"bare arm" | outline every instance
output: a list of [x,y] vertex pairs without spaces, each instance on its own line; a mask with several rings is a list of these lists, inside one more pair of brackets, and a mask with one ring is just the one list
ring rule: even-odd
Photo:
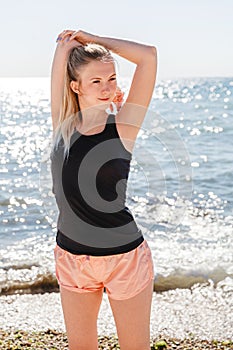
[[136,68],[131,85],[128,96],[123,106],[117,115],[118,129],[120,132],[121,136],[135,141],[138,132],[143,121],[152,96],[156,78],[157,66],[157,51],[155,47],[127,40],[96,36],[82,31],[76,31],[70,36],[70,40],[75,39],[84,44],[90,42],[99,44],[104,46],[113,52],[133,63],[136,64]]
[[64,88],[65,68],[69,51],[74,47],[80,45],[76,40],[71,41],[73,42],[58,41],[53,60],[51,74],[51,113],[52,117],[53,131],[57,127],[59,117],[61,104],[63,96]]
[[109,38],[97,37],[97,42],[102,45],[106,47],[113,52],[124,58],[137,65],[136,69],[128,96],[125,103],[134,103],[146,107],[149,105],[153,91],[155,82],[156,75],[157,61],[156,49],[155,47],[142,44],[126,40]]
[[[154,87],[156,75],[157,67],[157,49],[153,46],[147,45],[127,40],[111,38],[107,37],[102,37],[95,35],[90,34],[83,31],[73,32],[74,33],[70,36],[70,40],[75,39],[84,44],[91,42],[99,44],[104,46],[113,52],[124,58],[137,65],[132,84],[130,92],[126,101],[129,103],[136,103],[142,106],[148,106],[151,98]],[[67,31],[67,35],[69,38],[69,31]]]

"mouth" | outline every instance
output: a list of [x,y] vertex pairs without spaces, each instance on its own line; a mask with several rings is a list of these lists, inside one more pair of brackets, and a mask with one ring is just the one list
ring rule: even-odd
[[100,101],[106,102],[110,100],[110,98],[99,98]]

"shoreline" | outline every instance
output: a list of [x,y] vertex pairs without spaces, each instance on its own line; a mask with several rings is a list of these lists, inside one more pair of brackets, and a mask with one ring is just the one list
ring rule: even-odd
[[[233,320],[233,290],[226,291],[220,287],[216,288],[211,284],[207,285],[197,285],[190,289],[178,289],[161,293],[153,293],[151,313],[151,338],[158,338],[162,337],[170,339],[179,339],[180,341],[190,339],[205,340],[211,342],[216,339],[220,342],[233,340],[233,332],[232,328]],[[4,295],[0,296],[0,323],[2,331],[14,331],[19,330],[29,332],[44,332],[51,330],[60,334],[64,332],[65,330],[60,299],[60,293],[54,293],[11,295]],[[106,293],[104,292],[97,323],[99,336],[109,336],[116,333],[116,329],[112,313]]]

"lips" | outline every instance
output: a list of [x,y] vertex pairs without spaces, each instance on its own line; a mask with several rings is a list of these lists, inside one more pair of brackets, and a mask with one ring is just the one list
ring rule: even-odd
[[109,100],[109,98],[99,98],[99,100],[104,101],[105,101],[105,102]]

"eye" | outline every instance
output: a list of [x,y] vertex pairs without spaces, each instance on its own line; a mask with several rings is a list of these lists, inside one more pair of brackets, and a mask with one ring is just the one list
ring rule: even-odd
[[116,77],[112,77],[111,79],[110,77],[110,81],[115,81],[116,79]]
[[99,83],[101,81],[99,80],[94,80],[93,83]]

